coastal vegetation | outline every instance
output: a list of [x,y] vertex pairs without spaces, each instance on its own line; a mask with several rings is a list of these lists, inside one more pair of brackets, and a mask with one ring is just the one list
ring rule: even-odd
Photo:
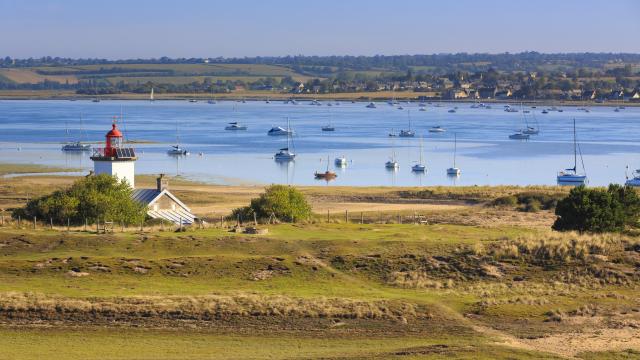
[[124,181],[119,181],[114,177],[104,174],[94,176],[88,176],[76,181],[73,185],[66,189],[54,191],[53,193],[32,199],[23,207],[14,209],[12,216],[16,218],[20,217],[24,219],[43,219],[60,224],[92,224],[98,221],[107,221],[130,224],[138,224],[146,218],[146,208],[131,198],[132,188]]
[[239,219],[252,219],[254,216],[263,220],[274,218],[274,220],[285,220],[293,222],[303,220],[308,220],[311,215],[311,207],[301,192],[294,187],[282,185],[271,185],[265,189],[265,192],[258,197],[251,200],[250,206],[239,208],[234,210],[232,216]]
[[640,57],[635,54],[543,54],[530,52],[515,54],[451,54],[355,57],[351,56],[224,58],[106,60],[102,59],[75,59],[46,57],[35,59],[0,59],[0,90],[11,91],[37,90],[42,91],[66,91],[80,95],[101,95],[148,94],[152,86],[159,97],[164,94],[209,95],[226,95],[267,97],[334,94],[371,94],[375,97],[383,97],[384,92],[393,92],[392,96],[431,99],[481,99],[522,100],[545,99],[588,101],[640,101]]

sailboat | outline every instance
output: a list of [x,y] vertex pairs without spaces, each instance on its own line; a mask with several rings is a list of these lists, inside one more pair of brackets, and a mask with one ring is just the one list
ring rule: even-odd
[[336,157],[334,162],[336,166],[341,167],[343,167],[347,165],[347,160],[345,156],[343,154],[343,156]]
[[152,102],[154,102],[155,101],[154,96],[154,89],[152,86],[151,88],[149,100]]
[[287,118],[287,127],[286,131],[287,139],[287,145],[285,148],[281,148],[274,156],[275,161],[291,161],[295,159],[296,155],[296,154],[291,151],[290,152],[291,142],[291,138],[292,132],[290,129],[289,122],[289,118]]
[[461,172],[461,170],[457,167],[456,166],[457,144],[457,135],[458,134],[454,133],[454,150],[453,163],[453,167],[447,169],[447,175],[454,176],[459,176]]
[[420,142],[420,153],[419,162],[416,164],[412,166],[411,170],[414,172],[425,172],[426,170],[426,165],[424,164],[423,157],[423,140],[421,137]]
[[401,130],[399,134],[399,137],[414,137],[415,135],[415,131],[411,130],[411,123],[410,110],[407,111],[408,116],[409,128],[408,130]]
[[332,117],[330,113],[329,122],[327,125],[323,126],[322,126],[321,130],[324,132],[331,132],[335,131],[335,129],[332,125],[332,121],[331,123]]
[[[61,151],[76,152],[91,151],[91,144],[82,144],[81,139],[74,142],[69,141],[65,145],[62,146]],[[80,135],[82,138],[83,128],[83,124],[82,117],[80,114]],[[68,140],[69,140],[69,130],[66,122],[65,124],[65,130]]]
[[[585,173],[579,174],[577,171],[577,162],[578,146],[576,136],[575,117],[573,120],[573,139],[574,161],[574,168],[569,168],[559,172],[557,176],[557,183],[560,185],[570,185],[574,186],[585,185],[587,182],[587,177]],[[580,151],[581,160],[583,169],[584,172],[584,164],[582,161],[582,155]]]
[[176,121],[176,145],[172,145],[171,148],[166,152],[170,155],[176,156],[180,156],[189,155],[190,153],[189,151],[185,149],[180,146],[179,133],[178,121]]
[[525,110],[522,111],[523,115],[523,118],[525,122],[526,127],[523,131],[524,134],[531,135],[535,135],[539,134],[539,126],[537,120],[537,119],[534,114],[532,116],[536,123],[536,127],[529,126]]
[[392,140],[392,152],[390,160],[385,163],[385,168],[389,169],[390,170],[396,170],[399,168],[399,164],[396,159],[395,146],[395,144]]
[[327,158],[327,168],[325,172],[319,172],[315,171],[314,176],[316,179],[320,179],[328,181],[335,179],[338,175],[336,173],[329,170],[329,155]]

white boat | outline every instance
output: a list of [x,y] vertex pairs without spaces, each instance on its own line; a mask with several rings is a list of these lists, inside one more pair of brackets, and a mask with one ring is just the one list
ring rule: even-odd
[[284,136],[289,135],[293,133],[293,131],[289,129],[285,129],[279,126],[275,126],[277,127],[272,127],[268,132],[267,134],[270,136]]
[[523,106],[521,103],[521,107],[523,108],[523,119],[525,123],[526,128],[522,131],[524,135],[525,134],[530,135],[535,135],[539,134],[539,125],[536,117],[533,114],[532,116],[536,124],[536,126],[534,127],[529,125],[529,122],[526,114],[530,112],[526,110],[525,111]]
[[420,147],[419,162],[416,164],[411,167],[412,172],[420,172],[424,173],[426,170],[426,165],[424,164],[423,153],[423,140],[421,137],[420,142]]
[[414,137],[415,135],[415,131],[411,129],[411,121],[410,110],[408,110],[407,113],[408,117],[408,121],[409,127],[407,130],[401,130],[399,134],[399,137]]
[[287,139],[287,145],[285,148],[281,148],[274,156],[275,161],[291,161],[295,159],[296,155],[294,152],[290,151],[291,146],[292,148],[291,140],[292,132],[290,129],[289,122],[289,118],[287,118],[287,127],[286,131]]
[[154,96],[154,89],[155,88],[151,87],[150,96],[149,100],[152,102],[155,101]]
[[[585,185],[587,182],[587,177],[585,173],[577,173],[577,162],[578,146],[576,136],[575,119],[574,117],[573,124],[573,139],[574,161],[574,167],[559,172],[557,176],[557,181],[558,185],[563,185],[576,186]],[[580,153],[583,170],[584,172],[584,164],[582,161],[582,154]]]
[[188,155],[191,153],[186,149],[182,148],[180,145],[179,130],[178,121],[176,121],[176,145],[171,146],[171,148],[166,152],[170,155],[175,155],[180,156],[184,155]]
[[448,176],[459,176],[461,172],[461,170],[457,167],[456,166],[457,144],[457,134],[454,133],[454,152],[453,163],[453,167],[448,168],[446,171]]
[[432,133],[439,133],[446,132],[446,129],[445,129],[440,126],[432,126],[428,131]]
[[347,165],[347,160],[345,156],[342,156],[335,158],[334,162],[336,166],[343,167]]
[[399,167],[399,163],[397,162],[395,150],[395,144],[392,139],[392,150],[391,157],[385,164],[385,168],[391,170],[397,170]]
[[242,125],[237,122],[230,122],[225,128],[225,130],[235,131],[240,130],[247,130],[247,126],[246,125]]
[[421,107],[420,106],[419,111],[426,111],[426,108],[425,107]]
[[166,152],[170,155],[181,156],[185,155],[189,155],[190,153],[189,151],[180,147],[180,145],[176,144],[178,145],[174,145]]
[[274,156],[275,161],[291,161],[295,159],[296,156],[297,155],[290,151],[288,147],[287,148],[283,148],[278,151]]
[[376,107],[375,103],[371,102],[365,107],[368,108],[376,108]]
[[82,116],[80,116],[80,139],[76,142],[70,141],[70,137],[68,125],[65,121],[65,131],[68,141],[62,146],[61,150],[67,152],[76,152],[91,151],[91,144],[82,144],[82,139],[84,131],[83,130],[83,123]]
[[535,135],[539,134],[539,130],[533,127],[528,127],[522,131],[524,133],[522,134],[531,135]]
[[515,133],[510,135],[509,134],[509,139],[518,140],[528,140],[530,137],[530,135],[523,132],[523,130],[520,130]]
[[636,187],[640,187],[640,169],[636,169],[633,174],[633,177],[630,179],[627,178],[626,182],[625,180],[625,185],[630,186]]
[[190,104],[191,103],[195,103],[199,101],[198,100],[193,98],[191,99],[189,99]]
[[90,151],[91,149],[91,145],[89,144],[83,144],[79,141],[76,142],[68,143],[62,146],[62,151],[76,152],[80,151],[81,152],[86,151]]

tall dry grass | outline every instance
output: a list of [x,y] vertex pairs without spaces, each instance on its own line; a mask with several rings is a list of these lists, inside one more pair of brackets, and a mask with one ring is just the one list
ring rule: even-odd
[[290,297],[278,295],[271,296],[255,294],[190,296],[148,296],[78,299],[30,293],[9,292],[0,294],[0,317],[18,313],[32,313],[45,318],[64,318],[64,314],[74,314],[75,318],[85,315],[90,318],[101,317],[134,317],[177,319],[203,319],[226,318],[236,316],[247,317],[251,316],[325,318],[378,319],[423,318],[431,316],[425,311],[408,302],[380,300],[369,301],[340,298],[326,298],[320,297],[311,299]]

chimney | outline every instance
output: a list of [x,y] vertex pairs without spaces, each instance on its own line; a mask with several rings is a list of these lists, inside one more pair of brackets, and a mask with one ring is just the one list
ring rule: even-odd
[[168,189],[168,180],[169,179],[165,178],[165,174],[160,174],[158,178],[157,179],[157,191],[160,192],[164,190]]

